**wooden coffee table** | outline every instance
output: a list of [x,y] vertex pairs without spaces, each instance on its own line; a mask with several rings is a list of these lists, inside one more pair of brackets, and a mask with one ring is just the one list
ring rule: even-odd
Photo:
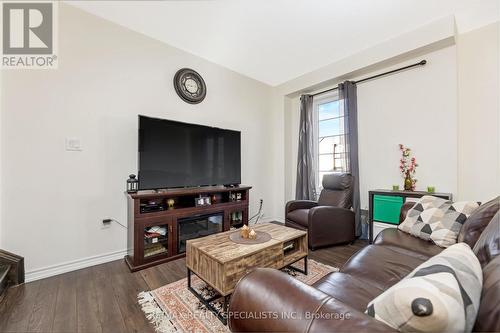
[[[186,264],[188,273],[188,288],[205,306],[218,316],[220,320],[226,323],[226,318],[219,313],[210,303],[223,297],[223,312],[227,312],[229,296],[233,291],[238,281],[253,269],[259,267],[266,267],[280,269],[288,266],[304,258],[304,271],[300,270],[294,267],[290,267],[307,275],[307,257],[308,251],[307,232],[271,223],[264,223],[251,226],[254,230],[266,232],[271,235],[271,240],[260,244],[237,244],[229,239],[229,235],[240,230],[229,231],[187,241],[186,254]],[[215,296],[207,300],[191,286],[191,276],[192,272],[219,293]]]

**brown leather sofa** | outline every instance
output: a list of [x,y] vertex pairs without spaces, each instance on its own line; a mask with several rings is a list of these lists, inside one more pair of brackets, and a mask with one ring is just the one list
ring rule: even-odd
[[351,242],[355,239],[355,217],[354,213],[351,209],[353,192],[352,193],[353,176],[350,174],[328,174],[323,177],[322,183],[323,189],[320,194],[318,201],[300,200],[294,200],[287,203],[285,210],[285,225],[294,228],[308,231],[308,242],[309,248],[313,250],[319,247]]
[[[311,286],[307,285],[280,271],[271,269],[255,269],[239,282],[232,296],[229,308],[229,328],[234,332],[283,332],[287,331],[314,332],[389,332],[395,330],[365,314],[366,305],[374,298],[403,278],[424,261],[442,251],[441,247],[402,232],[395,228],[389,228],[380,233],[373,244],[366,247],[350,258],[340,271],[327,275]],[[483,287],[479,311],[475,324],[474,331],[500,331],[500,244],[500,196],[481,206],[466,220],[460,232],[459,240],[469,244],[478,257],[483,269]],[[405,204],[402,209],[401,219],[405,216],[412,204]]]

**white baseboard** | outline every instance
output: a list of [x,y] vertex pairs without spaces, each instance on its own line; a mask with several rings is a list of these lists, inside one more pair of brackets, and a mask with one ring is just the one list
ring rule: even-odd
[[29,282],[53,276],[72,271],[117,260],[122,259],[127,253],[127,249],[108,253],[89,257],[66,262],[37,269],[26,272],[25,277],[25,282]]
[[[259,220],[259,224],[261,223],[277,221],[278,222],[284,223],[284,220],[279,218],[271,217],[264,217],[260,219]],[[255,220],[253,220],[251,224],[256,222],[255,221]]]
[[272,218],[271,221],[275,221],[279,222],[283,224],[285,224],[285,219],[280,217],[275,217],[277,218]]
[[[121,259],[127,254],[127,249],[113,252],[89,257],[66,262],[37,269],[25,272],[25,282],[29,282],[53,276],[96,265],[97,265]],[[284,223],[284,220],[280,218],[265,217],[258,222],[260,223],[265,222],[278,221]]]

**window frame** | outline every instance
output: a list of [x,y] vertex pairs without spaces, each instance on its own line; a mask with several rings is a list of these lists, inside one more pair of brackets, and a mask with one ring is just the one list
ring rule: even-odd
[[[320,171],[319,166],[319,160],[321,155],[332,155],[327,153],[321,154],[319,152],[319,127],[320,123],[319,114],[319,107],[320,105],[336,101],[340,102],[339,103],[339,109],[341,116],[323,119],[321,121],[329,120],[334,119],[343,119],[345,122],[346,117],[343,112],[340,98],[338,90],[335,90],[330,92],[319,95],[314,97],[313,102],[314,141],[313,147],[314,149],[314,158],[313,165],[315,172],[315,179],[317,191],[318,194],[322,189],[322,185],[320,182],[320,172],[326,172],[324,171]],[[326,137],[344,137],[348,134],[343,132],[343,134],[327,136]],[[332,173],[341,173],[345,171],[337,171],[333,170]],[[335,160],[335,155],[333,157]],[[346,154],[347,152],[343,153]]]

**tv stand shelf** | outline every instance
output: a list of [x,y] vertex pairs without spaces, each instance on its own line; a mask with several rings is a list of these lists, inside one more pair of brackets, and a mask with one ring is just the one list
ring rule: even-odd
[[[124,259],[132,272],[185,256],[184,249],[186,240],[228,230],[233,226],[240,226],[248,223],[249,186],[226,187],[222,186],[206,186],[208,187],[180,188],[157,191],[140,191],[136,193],[127,194],[128,208],[128,252]],[[211,204],[196,206],[196,199],[202,197],[210,197]]]

